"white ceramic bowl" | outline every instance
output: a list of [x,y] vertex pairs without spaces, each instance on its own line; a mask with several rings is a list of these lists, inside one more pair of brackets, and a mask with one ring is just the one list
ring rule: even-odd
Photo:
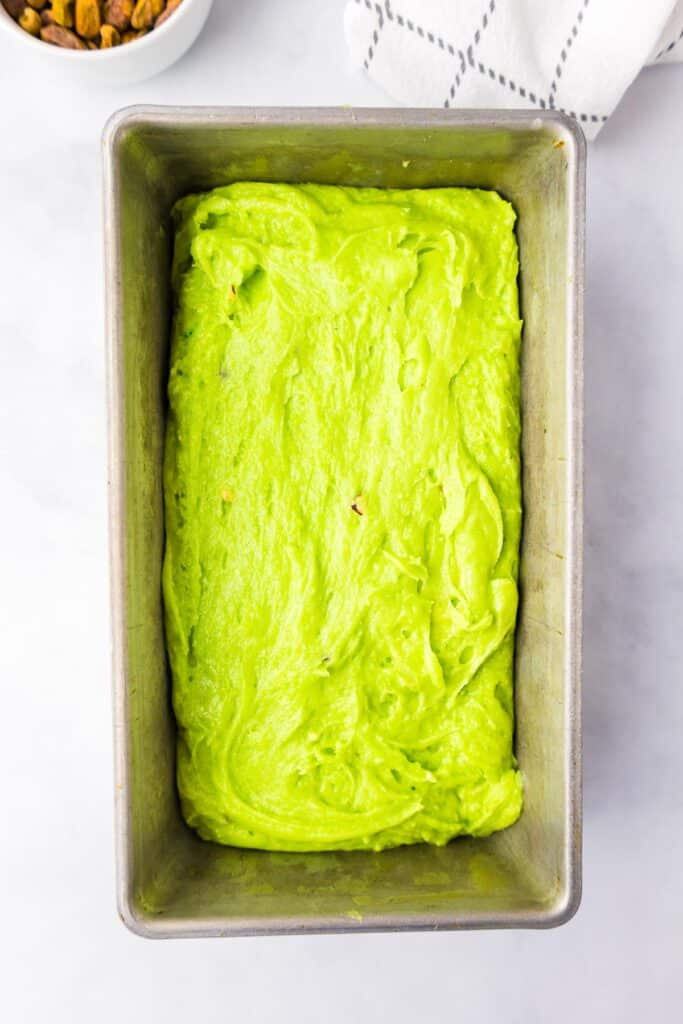
[[0,44],[4,47],[14,46],[22,48],[26,62],[35,61],[50,65],[56,70],[84,85],[112,85],[136,82],[155,75],[173,63],[194,43],[206,20],[214,0],[183,0],[180,6],[166,22],[135,42],[103,50],[93,51],[81,51],[61,48],[36,39],[19,27],[0,3]]

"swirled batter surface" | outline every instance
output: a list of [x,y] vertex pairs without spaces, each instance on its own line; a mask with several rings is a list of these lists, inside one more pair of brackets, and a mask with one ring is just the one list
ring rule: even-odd
[[442,844],[460,833],[484,835],[513,823],[521,810],[521,784],[512,749],[512,675],[520,527],[518,266],[512,207],[495,193],[466,189],[396,190],[239,183],[179,202],[173,284],[177,300],[169,386],[170,407],[165,464],[166,541],[164,591],[175,710],[179,727],[178,781],[185,818],[205,838],[228,844],[274,850],[376,849],[420,841]]

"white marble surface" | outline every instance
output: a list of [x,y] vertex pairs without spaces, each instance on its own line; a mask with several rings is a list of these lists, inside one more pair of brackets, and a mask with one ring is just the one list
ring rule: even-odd
[[206,32],[190,54],[161,77],[133,89],[81,94],[48,77],[27,79],[17,53],[0,51],[0,579],[3,839],[0,845],[2,1012],[5,1020],[69,1022],[275,1020],[309,1022],[448,1020],[518,1024],[676,1019],[683,990],[683,694],[680,650],[683,615],[683,197],[683,65],[658,68],[642,74],[589,154],[589,231],[586,341],[587,425],[585,717],[585,881],[583,905],[573,922],[556,932],[469,933],[150,943],[127,934],[114,912],[105,491],[105,435],[99,165],[99,135],[108,113],[131,102],[362,104],[383,103],[382,95],[348,67],[341,31],[342,0],[217,0]]

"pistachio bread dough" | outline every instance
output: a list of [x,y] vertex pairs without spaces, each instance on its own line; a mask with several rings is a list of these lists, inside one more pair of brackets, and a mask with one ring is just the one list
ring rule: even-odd
[[518,265],[513,208],[495,192],[450,188],[400,190],[239,182],[177,203],[173,283],[177,302],[172,347],[165,471],[166,547],[163,580],[174,706],[179,728],[178,782],[184,816],[203,838],[238,846],[291,851],[380,848],[422,841],[443,844],[460,833],[484,836],[517,820],[523,794],[513,752],[513,653],[521,514],[520,465]]

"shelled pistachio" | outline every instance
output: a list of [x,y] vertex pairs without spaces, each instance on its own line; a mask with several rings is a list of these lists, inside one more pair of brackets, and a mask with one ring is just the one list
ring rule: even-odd
[[112,47],[133,42],[164,24],[180,5],[183,0],[0,0],[1,4],[22,29],[45,42],[60,47],[78,50],[108,49]]

